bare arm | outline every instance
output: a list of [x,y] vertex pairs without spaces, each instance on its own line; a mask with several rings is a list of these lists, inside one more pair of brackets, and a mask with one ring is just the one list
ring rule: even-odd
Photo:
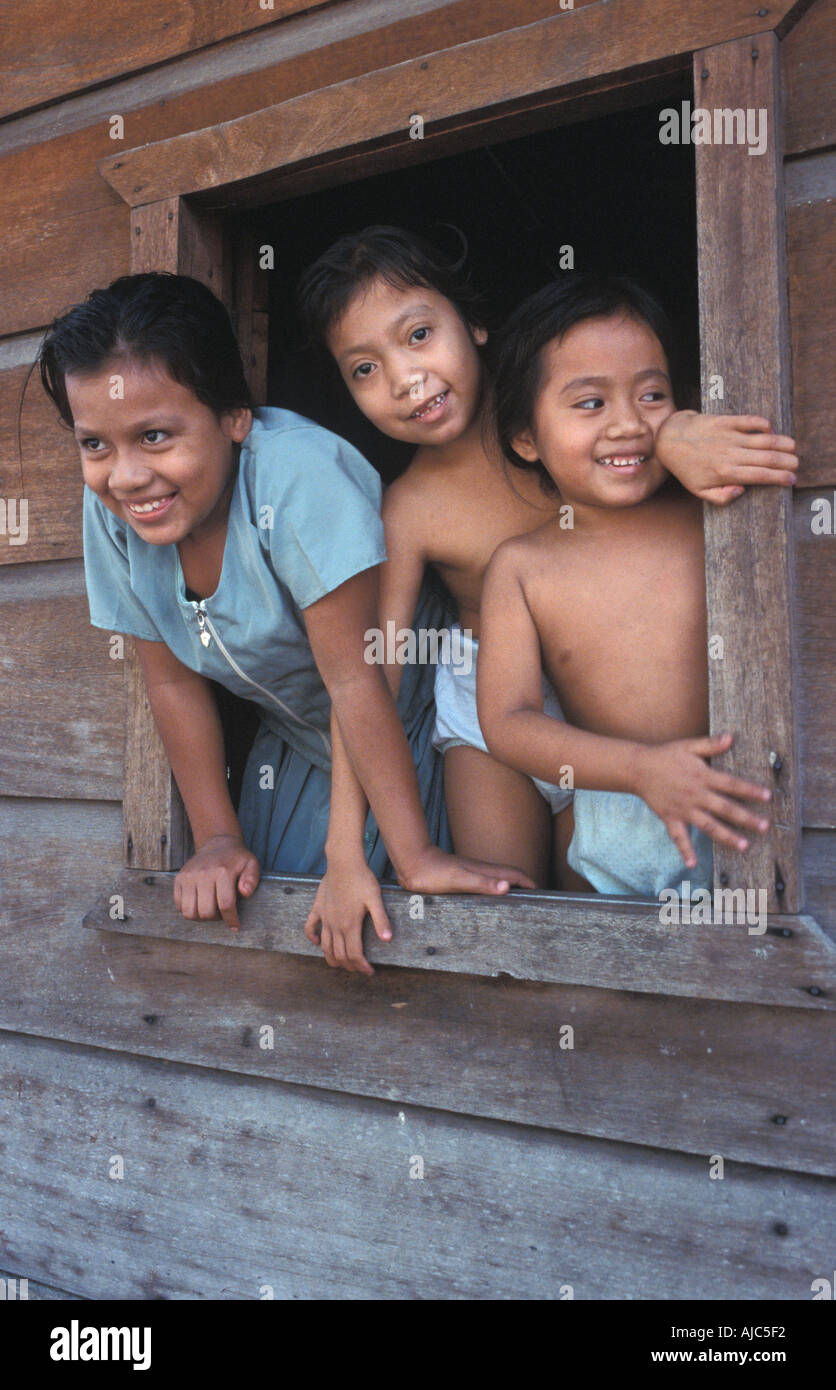
[[740,805],[740,801],[769,801],[769,790],[709,767],[705,760],[729,750],[731,734],[652,745],[590,733],[543,714],[539,639],[513,549],[502,546],[487,570],[483,593],[477,687],[478,716],[489,748],[498,759],[521,771],[555,783],[589,789],[631,793],[640,796],[660,818],[689,868],[697,862],[687,828],[690,823],[716,840],[743,851],[749,847],[739,830],[744,828],[764,833],[769,822]]
[[197,852],[176,876],[174,894],[176,906],[188,918],[213,919],[220,914],[231,928],[237,929],[236,891],[251,895],[259,880],[259,863],[246,847],[228,789],[225,753],[220,718],[208,681],[179,661],[164,643],[135,639],[151,708],[188,815]]

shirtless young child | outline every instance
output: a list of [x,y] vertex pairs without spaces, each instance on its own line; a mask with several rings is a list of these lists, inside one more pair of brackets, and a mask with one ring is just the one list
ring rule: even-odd
[[[477,656],[483,576],[496,546],[510,537],[533,532],[559,513],[560,499],[544,490],[536,474],[509,469],[491,437],[490,381],[482,350],[487,338],[479,306],[463,274],[418,237],[395,227],[372,227],[340,239],[304,274],[299,297],[311,336],[326,343],[359,409],[386,435],[417,447],[408,469],[386,491],[383,504],[387,558],[381,572],[380,627],[410,628],[424,571],[430,565],[442,578],[457,605],[460,626],[473,634],[472,658]],[[558,809],[570,799],[556,776],[538,782],[490,755],[477,721],[474,672],[440,666],[436,675],[436,746],[442,751],[448,815],[457,854],[516,865],[539,886],[548,884],[553,835],[557,863],[564,862],[571,824]],[[797,463],[792,439],[771,434],[768,421],[755,417],[705,417],[690,411],[673,413],[657,445],[666,462],[699,497],[727,503],[750,483],[792,484]],[[319,922],[328,922],[341,951],[325,957],[364,971],[360,929],[367,910],[380,936],[389,927],[376,880],[343,846],[356,843],[355,825],[365,812],[357,784],[335,741],[327,870],[308,926],[312,940]],[[403,668],[386,668],[395,691]],[[579,884],[564,870],[560,886]]]
[[[703,531],[700,504],[677,484],[657,457],[660,431],[674,411],[667,321],[655,301],[628,281],[570,274],[533,296],[514,313],[502,336],[495,387],[497,433],[504,453],[528,477],[540,472],[573,516],[570,530],[553,519],[532,533],[502,543],[491,561],[484,583],[478,686],[478,714],[489,748],[499,759],[527,774],[553,778],[560,767],[572,768],[576,790],[569,862],[597,891],[652,897],[683,880],[710,887],[712,839],[746,851],[749,833],[767,829],[762,807],[770,791],[710,767],[706,760],[729,749],[732,735],[708,736],[708,683]],[[543,667],[555,685],[567,723],[547,717],[540,696]]]

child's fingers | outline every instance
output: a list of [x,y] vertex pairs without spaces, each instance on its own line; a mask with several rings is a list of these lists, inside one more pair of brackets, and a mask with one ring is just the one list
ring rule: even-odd
[[689,870],[695,868],[698,862],[685,823],[681,821],[669,821],[665,823],[669,835]]
[[769,829],[769,820],[762,815],[752,812],[737,801],[716,794],[708,798],[705,807],[706,813],[729,824],[734,825],[763,834]]
[[214,875],[206,880],[199,880],[197,886],[197,907],[199,920],[215,920],[219,916]]
[[379,939],[383,941],[389,941],[392,937],[392,930],[390,920],[383,905],[382,897],[378,894],[369,901],[367,909],[370,916],[376,933]]
[[772,426],[770,420],[766,417],[747,415],[725,415],[727,416],[712,417],[740,431],[756,431],[772,435]]
[[260,880],[260,866],[256,860],[250,860],[241,872],[238,879],[238,891],[245,896],[250,896],[255,890]]
[[744,800],[763,802],[771,800],[771,791],[762,785],[747,781],[729,773],[712,768],[712,775],[709,781],[710,788],[716,793]]
[[237,908],[237,886],[236,879],[230,870],[220,869],[217,874],[216,885],[217,906],[224,921],[233,931],[237,931],[241,928]]
[[784,486],[791,487],[797,483],[797,476],[795,472],[786,471],[786,464],[767,468],[762,466],[735,470],[742,486]]
[[318,946],[321,944],[320,937],[319,923],[321,922],[321,916],[315,905],[308,916],[304,925],[304,934],[311,943]]
[[749,846],[749,841],[707,813],[694,817],[694,825],[716,842],[725,844],[741,852],[745,851]]
[[688,751],[701,758],[708,758],[717,756],[729,750],[733,741],[733,735],[727,733],[719,736],[708,736],[688,741]]
[[724,486],[711,487],[699,490],[697,494],[701,499],[718,506],[724,506],[741,496],[745,489],[739,485],[722,485]]

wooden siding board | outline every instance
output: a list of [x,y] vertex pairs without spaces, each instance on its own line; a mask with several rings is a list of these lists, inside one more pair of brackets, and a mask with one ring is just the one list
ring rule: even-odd
[[[757,42],[737,41],[701,51],[694,58],[695,106],[765,110],[767,114],[768,149],[754,159],[745,145],[700,144],[695,147],[701,346],[704,408],[715,413],[755,412],[772,420],[776,429],[788,431],[790,352],[787,306],[780,104],[778,98],[778,44],[773,35],[762,35]],[[731,772],[772,787],[770,832],[754,838],[745,857],[725,846],[714,846],[715,881],[768,891],[770,907],[792,912],[800,905],[800,783],[793,689],[792,580],[793,574],[791,496],[779,488],[750,489],[732,508],[705,507],[708,632],[724,639],[723,657],[710,664],[711,729],[735,735],[731,751],[714,761]],[[713,400],[708,385],[719,374],[725,387],[722,401]]]
[[[413,896],[401,889],[385,887],[384,900],[394,931],[392,942],[380,943],[367,929],[366,956],[371,962],[424,970],[501,975],[546,983],[571,983],[657,993],[827,1009],[836,1008],[836,950],[809,917],[771,917],[762,934],[757,924],[669,925],[660,922],[659,905],[590,896],[585,898],[517,892],[502,900],[458,895],[422,899],[422,920],[411,915]],[[124,869],[84,919],[86,928],[196,942],[209,940],[228,949],[270,951],[315,956],[320,953],[301,932],[318,887],[318,879],[264,877],[254,898],[240,904],[242,931],[233,934],[222,921],[189,922],[173,907],[173,876]],[[108,904],[113,893],[124,899],[124,921],[111,918]]]
[[836,144],[836,0],[817,0],[784,40],[782,46],[782,61],[786,107],[786,149],[789,154]]
[[[321,960],[246,950],[232,957],[222,946],[80,930],[79,923],[98,882],[119,867],[120,818],[115,805],[0,802],[3,951],[0,975],[0,1028],[241,1073],[567,1131],[805,1171],[833,1174],[833,1028],[824,1012],[728,1003],[384,967],[370,980],[329,970]],[[574,1048],[561,1047],[561,1027],[574,1028]],[[275,1030],[272,1049],[259,1045],[264,1025]]]
[[98,0],[78,0],[56,7],[52,0],[26,0],[25,5],[5,7],[0,29],[0,41],[4,56],[4,79],[0,104],[0,119],[123,74],[142,70],[210,46],[233,35],[273,24],[304,9],[313,10],[330,0],[272,0],[269,9],[249,0],[144,0],[139,23],[135,0],[110,0],[104,12]]
[[[710,1182],[708,1161],[411,1108],[308,1091],[258,1080],[6,1035],[0,1060],[0,1089],[9,1118],[4,1131],[4,1224],[7,1260],[88,1297],[258,1299],[267,1283],[278,1298],[555,1298],[570,1284],[575,1298],[809,1299],[811,1278],[828,1267],[834,1233],[832,1180],[726,1164],[724,1181]],[[111,1181],[107,1165],[116,1153],[124,1158],[125,1178]],[[410,1178],[421,1158],[424,1178]]]
[[[514,31],[479,39],[370,73],[230,121],[103,159],[99,169],[126,201],[137,206],[171,196],[236,185],[293,165],[388,137],[408,141],[410,114],[421,113],[427,126],[459,116],[469,123],[490,108],[575,86],[590,85],[604,76],[633,70],[637,76],[676,55],[685,63],[693,49],[749,33],[755,22],[748,0],[730,0],[719,9],[713,0],[694,0],[686,7],[661,6],[653,0],[614,0],[527,24]],[[774,5],[769,16],[775,25],[794,7],[788,3]]]
[[836,830],[805,830],[803,837],[805,880],[808,909],[814,913],[822,928],[836,942]]
[[0,664],[0,705],[3,733],[0,743],[0,795],[119,800],[122,795],[122,772],[126,706],[124,660],[110,657],[109,634],[90,625],[82,564],[75,561],[31,567],[6,575],[0,589],[0,628],[3,634],[3,658]]
[[[552,0],[484,0],[475,10],[470,0],[444,6],[415,0],[399,5],[395,19],[390,4],[348,3],[341,3],[289,22],[279,31],[286,36],[275,46],[268,30],[257,36],[258,46],[250,56],[261,68],[219,79],[210,69],[200,71],[195,90],[181,92],[181,72],[192,60],[171,65],[168,87],[156,81],[118,83],[103,90],[97,106],[85,97],[82,113],[74,122],[67,113],[73,102],[55,107],[45,124],[32,126],[33,117],[0,126],[0,170],[4,191],[0,217],[4,262],[0,277],[0,333],[9,334],[46,322],[95,287],[129,270],[128,229],[124,205],[97,171],[96,164],[116,149],[143,144],[237,117],[270,104],[363,72],[370,66],[398,62],[432,48],[469,39],[519,21],[524,9],[533,19],[556,8]],[[116,112],[125,114],[125,140],[116,146],[110,137],[109,116]],[[263,67],[267,53],[274,55],[269,67]],[[76,221],[82,209],[83,233]]]
[[[799,654],[797,693],[803,774],[803,823],[808,827],[836,828],[836,720],[834,716],[836,680],[836,604],[832,601],[836,588],[836,486],[831,489],[800,489],[794,496],[794,521],[796,541],[796,593]],[[831,531],[825,534],[813,534],[812,527],[830,519]],[[813,509],[816,501],[826,510]]]
[[[24,544],[11,543],[8,534],[0,534],[0,565],[17,565],[81,555],[81,507],[83,487],[78,450],[71,432],[59,423],[56,410],[43,391],[36,371],[31,371],[32,355],[28,363],[0,370],[0,498],[27,499],[27,538]],[[26,338],[27,352],[32,353],[32,339]]]
[[795,426],[801,462],[798,481],[807,486],[836,485],[836,425],[832,394],[833,344],[836,339],[836,195],[821,200],[788,207],[787,211]]

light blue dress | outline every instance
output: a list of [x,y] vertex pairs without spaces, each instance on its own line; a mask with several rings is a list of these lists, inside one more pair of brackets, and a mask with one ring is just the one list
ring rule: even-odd
[[[83,513],[85,574],[92,625],[165,643],[183,664],[256,704],[261,721],[245,768],[239,811],[243,835],[265,872],[325,873],[324,851],[330,799],[330,701],[312,655],[302,611],[351,577],[385,560],[379,475],[355,448],[338,436],[289,411],[262,407],[241,448],[219,583],[213,595],[198,601],[187,596],[177,545],[150,545],[85,487]],[[441,760],[431,745],[434,718],[432,666],[405,666],[398,707],[414,757],[431,838],[447,850],[451,843],[445,814]],[[374,819],[369,812],[365,836],[366,859],[378,877],[395,877]],[[446,615],[441,600],[425,586],[414,620],[416,627],[443,627]]]

